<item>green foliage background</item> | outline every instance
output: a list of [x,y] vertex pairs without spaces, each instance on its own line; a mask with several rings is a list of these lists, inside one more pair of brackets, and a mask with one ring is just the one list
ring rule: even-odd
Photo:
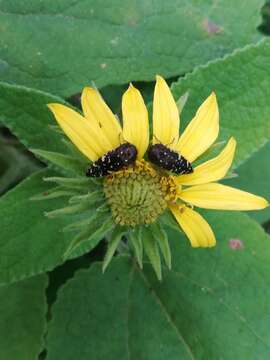
[[[61,174],[59,167],[39,160],[30,149],[66,152],[66,147],[60,134],[51,129],[56,123],[45,105],[50,102],[68,103],[78,107],[81,88],[94,82],[116,114],[120,114],[121,94],[132,80],[141,90],[150,109],[155,75],[161,73],[169,82],[176,99],[188,90],[189,98],[182,115],[182,127],[186,125],[203,99],[213,90],[217,93],[221,118],[220,141],[234,135],[239,143],[233,170],[239,177],[223,180],[227,184],[270,198],[270,71],[270,3],[259,0],[225,0],[128,1],[71,0],[15,1],[1,0],[0,5],[0,167],[0,327],[0,360],[137,359],[141,360],[218,359],[268,360],[270,356],[270,274],[270,209],[246,214],[208,211],[204,215],[215,231],[218,243],[214,250],[192,249],[183,235],[168,229],[172,253],[172,271],[165,270],[162,283],[157,280],[148,263],[142,272],[128,255],[116,256],[103,276],[100,263],[107,247],[103,240],[97,247],[86,245],[70,260],[63,263],[63,254],[71,240],[70,234],[59,231],[70,222],[68,217],[49,219],[44,216],[44,212],[62,207],[62,199],[45,200],[41,202],[29,201],[31,197],[48,189],[42,178]],[[232,249],[229,242],[234,239],[241,240],[242,249]]]

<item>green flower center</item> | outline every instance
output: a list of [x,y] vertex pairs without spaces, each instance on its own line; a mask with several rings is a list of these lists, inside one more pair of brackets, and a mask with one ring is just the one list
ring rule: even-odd
[[111,209],[114,220],[117,224],[124,225],[135,226],[141,224],[149,224],[154,222],[163,212],[167,207],[167,202],[171,197],[173,187],[172,182],[170,177],[165,177],[159,174],[144,161],[138,162],[134,166],[112,174],[108,176],[104,179],[104,192]]

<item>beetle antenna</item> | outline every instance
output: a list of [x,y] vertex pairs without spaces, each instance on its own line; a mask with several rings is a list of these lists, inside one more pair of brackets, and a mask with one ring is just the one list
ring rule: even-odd
[[165,145],[167,146],[167,147],[171,145],[173,142],[174,144],[175,138],[173,138],[171,142]]
[[161,144],[161,141],[155,136],[157,135],[153,135],[153,136],[157,142]]

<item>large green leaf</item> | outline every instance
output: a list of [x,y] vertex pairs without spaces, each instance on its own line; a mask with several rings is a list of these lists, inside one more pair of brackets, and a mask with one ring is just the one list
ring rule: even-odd
[[229,56],[222,60],[215,61],[197,69],[192,73],[173,85],[173,91],[177,99],[182,94],[189,90],[189,99],[183,111],[185,125],[191,119],[199,105],[213,90],[216,92],[220,110],[220,118],[221,132],[220,139],[227,139],[231,136],[235,137],[238,143],[236,158],[234,163],[235,167],[245,160],[255,151],[266,143],[270,136],[270,123],[269,119],[270,109],[270,77],[269,68],[270,46],[270,39],[261,41],[257,46],[250,46]]
[[256,29],[260,22],[260,9],[263,4],[263,0],[249,0],[248,3],[240,0],[223,0],[216,2],[209,0],[175,0],[161,1],[129,0],[124,2],[119,0],[95,1],[54,0],[38,1],[2,0],[0,4],[1,29],[0,48],[0,75],[3,80],[41,89],[64,95],[70,95],[79,91],[87,83],[94,80],[99,87],[109,84],[119,84],[133,80],[152,80],[157,72],[167,77],[185,73],[197,65],[223,55],[249,43],[259,36]]
[[[149,265],[142,273],[129,257],[119,257],[113,260],[106,273],[102,274],[101,265],[97,264],[86,270],[80,271],[59,292],[58,299],[53,308],[53,317],[49,327],[47,346],[48,352],[48,360],[65,359],[104,359],[108,360],[123,359],[158,360],[201,359],[248,360],[269,358],[270,354],[269,316],[270,306],[269,270],[270,244],[269,238],[257,223],[244,214],[225,213],[209,214],[208,221],[213,225],[218,241],[217,247],[212,249],[192,249],[185,238],[174,232],[169,234],[173,257],[172,271],[163,270],[164,276],[163,282],[159,282]],[[236,242],[242,246],[235,246]]]
[[16,142],[13,137],[3,136],[1,134],[1,126],[0,128],[0,196],[4,193],[10,188],[14,186],[18,183],[23,179],[32,173],[40,168],[38,161],[34,158],[20,146],[19,142]]
[[43,92],[38,91],[20,86],[11,85],[0,82],[0,121],[12,131],[26,147],[43,149],[53,151],[66,151],[66,147],[61,140],[61,134],[51,129],[50,126],[57,125],[47,106],[48,103],[55,102],[63,103],[62,99]]
[[0,217],[1,221],[0,254],[0,283],[12,282],[21,279],[53,269],[58,264],[63,262],[62,257],[71,239],[71,235],[61,232],[62,228],[68,224],[68,220],[63,218],[53,219],[48,219],[43,213],[63,206],[64,198],[58,199],[35,201],[31,201],[30,198],[38,193],[44,192],[44,198],[48,187],[48,183],[43,183],[42,178],[51,174],[49,171],[45,170],[33,175],[24,181],[13,190],[10,191],[0,199]]
[[[231,186],[237,187],[246,191],[252,192],[264,197],[270,201],[270,142],[269,142],[255,153],[243,164],[238,167],[237,170],[238,177],[226,180],[224,183]],[[262,224],[270,219],[270,207],[269,207],[261,211],[253,211],[247,213]]]
[[1,304],[0,311],[0,360],[36,360],[43,347],[43,335],[45,331],[46,309],[45,289],[47,285],[47,276],[41,275],[16,283],[0,287],[0,300]]

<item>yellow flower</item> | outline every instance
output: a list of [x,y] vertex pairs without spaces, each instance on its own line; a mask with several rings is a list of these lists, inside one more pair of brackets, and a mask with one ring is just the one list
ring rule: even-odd
[[[212,230],[209,225],[202,216],[190,207],[190,205],[208,209],[231,210],[249,210],[262,209],[268,206],[268,202],[263,198],[231,187],[216,183],[226,175],[232,163],[236,146],[236,140],[232,137],[219,155],[212,159],[196,167],[193,173],[174,177],[175,182],[180,186],[190,186],[178,192],[178,197],[184,204],[170,203],[169,206],[180,226],[186,234],[190,241],[193,247],[210,247],[216,245],[216,240]],[[180,120],[177,107],[169,88],[163,78],[157,75],[157,81],[155,89],[153,109],[153,142],[159,141],[164,144],[172,144],[171,147],[182,155],[191,162],[195,161],[202,154],[214,143],[218,136],[219,130],[219,115],[218,106],[215,93],[213,93],[207,98],[199,108],[195,116],[188,125],[181,136],[179,138],[179,128]]]
[[[87,87],[83,90],[81,99],[84,116],[61,104],[50,104],[49,106],[61,128],[78,149],[90,160],[94,162],[110,151],[116,148],[124,142],[129,142],[137,148],[138,153],[136,163],[104,178],[104,192],[111,209],[116,224],[133,226],[148,224],[156,221],[166,208],[170,209],[178,223],[189,239],[193,247],[210,247],[215,245],[216,241],[213,231],[204,218],[192,208],[193,206],[208,209],[243,210],[263,209],[268,206],[267,201],[261,197],[217,183],[221,179],[226,175],[232,163],[236,146],[236,140],[232,137],[218,156],[195,167],[193,173],[177,176],[158,168],[147,161],[147,150],[149,146],[149,132],[148,113],[141,93],[131,84],[122,99],[123,126],[105,103],[97,90]],[[191,164],[197,159],[216,141],[219,131],[219,115],[216,97],[213,92],[199,108],[195,116],[179,137],[180,122],[179,111],[169,88],[162,76],[157,76],[153,105],[153,133],[152,144],[161,143],[185,157]]]
[[89,87],[85,87],[82,93],[81,99],[84,116],[65,106],[57,103],[48,105],[62,129],[70,139],[83,154],[93,162],[111,150],[119,146],[123,139],[135,145],[138,151],[138,159],[142,159],[147,149],[149,141],[148,118],[148,114],[142,97],[139,91],[131,85],[123,97],[122,103],[123,117],[123,131],[118,120],[103,100],[98,91]]

